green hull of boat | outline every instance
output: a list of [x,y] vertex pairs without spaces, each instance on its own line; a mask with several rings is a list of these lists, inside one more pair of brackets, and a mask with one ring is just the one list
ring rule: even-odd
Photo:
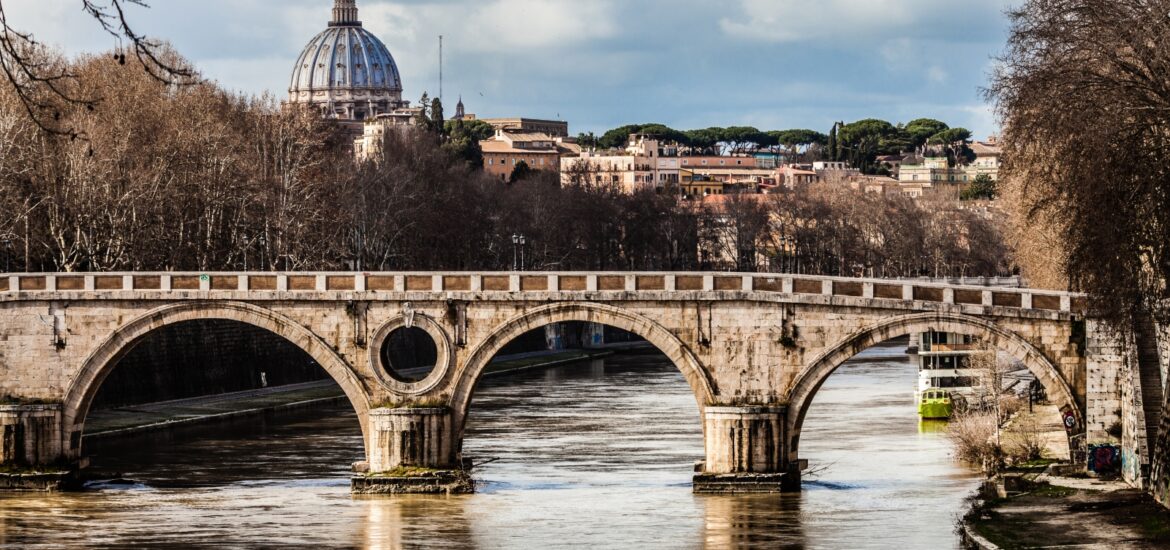
[[919,405],[919,414],[922,419],[945,419],[950,418],[952,411],[952,405],[949,400],[924,400]]

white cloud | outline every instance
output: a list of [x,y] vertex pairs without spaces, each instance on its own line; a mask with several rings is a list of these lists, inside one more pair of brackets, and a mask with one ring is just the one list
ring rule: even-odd
[[814,3],[807,0],[740,0],[740,16],[726,17],[720,20],[720,27],[725,33],[734,37],[771,42],[792,42],[816,40],[833,40],[849,42],[869,42],[907,34],[936,36],[940,33],[962,33],[973,14],[994,14],[1013,0],[980,0],[976,2],[950,2],[935,0],[820,0]]
[[946,70],[938,66],[932,66],[927,69],[926,74],[928,81],[935,84],[945,84],[949,79],[949,75]]
[[[722,4],[702,0],[358,0],[364,25],[388,45],[400,67],[408,100],[438,89],[438,35],[445,35],[445,94],[450,102],[461,92],[469,109],[480,115],[565,116],[577,130],[604,130],[622,123],[653,120],[685,126],[743,124],[764,127],[811,127],[825,130],[832,121],[874,117],[900,121],[929,115],[983,133],[995,127],[987,107],[975,104],[978,86],[985,84],[987,59],[1003,44],[1003,4],[1020,0],[736,0]],[[129,11],[136,29],[171,41],[207,75],[229,89],[284,95],[289,71],[302,46],[328,22],[332,0],[166,0]],[[1,0],[11,22],[72,53],[103,51],[115,44],[79,8],[77,0]]]

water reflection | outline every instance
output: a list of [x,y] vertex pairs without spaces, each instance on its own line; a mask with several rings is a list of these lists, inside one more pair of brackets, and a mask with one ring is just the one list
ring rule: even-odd
[[704,509],[704,526],[703,547],[712,549],[735,548],[803,548],[805,539],[800,519],[802,498],[797,494],[778,495],[749,495],[735,496],[713,495],[698,497]]
[[361,456],[361,433],[351,409],[340,407],[264,424],[207,428],[193,441],[145,440],[90,448],[96,468],[110,480],[73,494],[0,496],[0,545],[31,548],[207,545],[396,548],[517,548],[565,546],[644,548],[955,548],[953,525],[963,499],[975,485],[972,474],[950,462],[944,436],[920,428],[913,403],[915,368],[897,348],[876,348],[830,377],[809,410],[800,451],[814,467],[828,467],[798,494],[749,496],[694,496],[689,485],[694,462],[703,455],[697,403],[681,374],[659,356],[622,357],[491,381],[476,390],[464,451],[477,462],[491,460],[475,471],[482,491],[465,497],[352,497],[348,491],[348,465]]
[[469,499],[464,496],[403,495],[394,497],[354,497],[357,505],[366,511],[361,526],[361,540],[359,546],[371,550],[397,550],[405,548],[474,548],[471,525],[465,513]]

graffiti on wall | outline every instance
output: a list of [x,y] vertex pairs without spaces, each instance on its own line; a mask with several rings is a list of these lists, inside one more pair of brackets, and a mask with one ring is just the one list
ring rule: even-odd
[[1090,445],[1088,455],[1088,469],[1093,472],[1100,474],[1117,472],[1121,466],[1121,449],[1118,445],[1104,444],[1102,445]]

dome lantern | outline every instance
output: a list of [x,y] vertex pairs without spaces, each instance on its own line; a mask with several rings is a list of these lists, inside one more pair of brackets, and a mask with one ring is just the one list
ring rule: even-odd
[[356,0],[335,0],[333,11],[333,18],[329,26],[361,26],[361,22],[358,17],[358,9],[356,6]]

